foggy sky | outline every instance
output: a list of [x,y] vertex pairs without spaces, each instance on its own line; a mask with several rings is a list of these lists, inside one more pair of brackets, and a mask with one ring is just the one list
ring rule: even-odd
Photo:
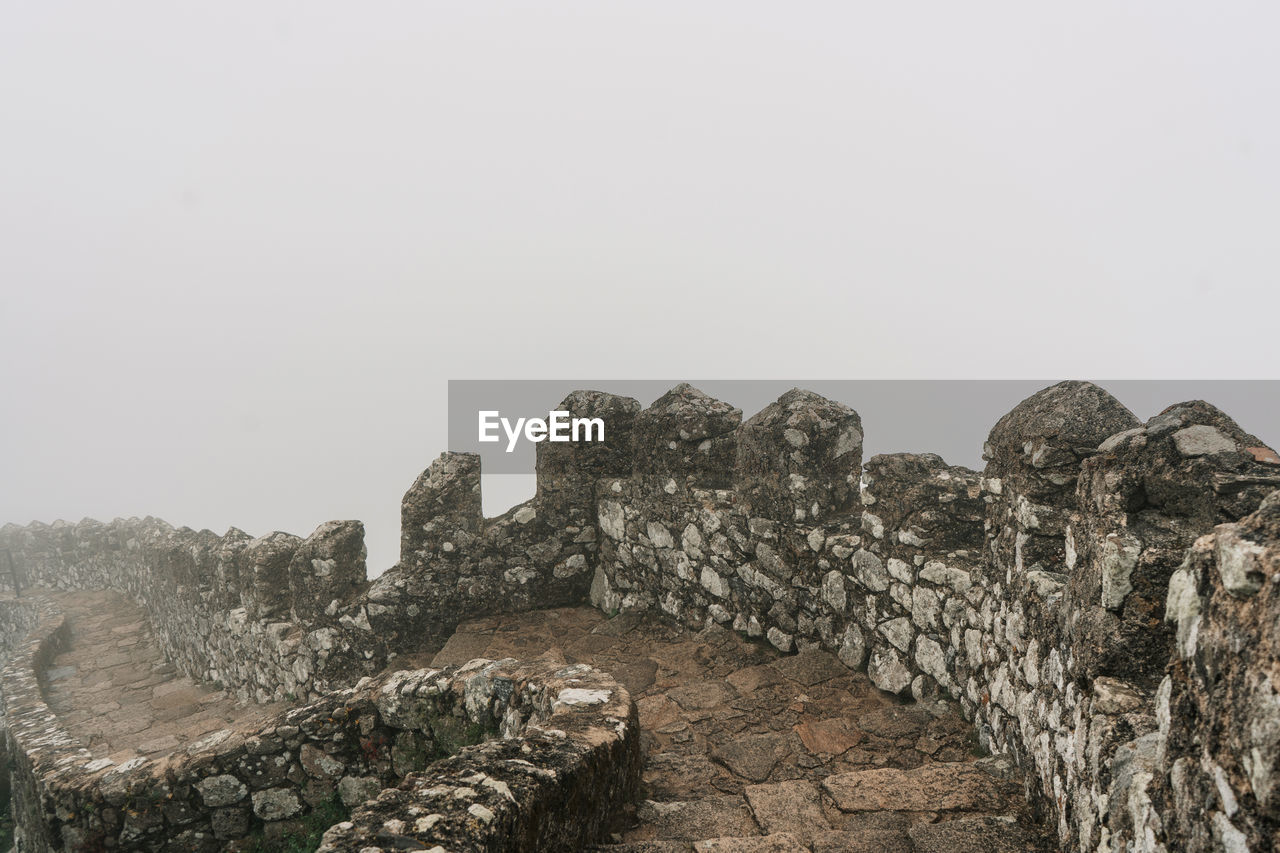
[[366,521],[374,574],[395,561],[400,495],[445,445],[446,379],[562,376],[778,378],[1275,378],[1280,258],[1280,57],[1273,47],[1280,9],[1268,3],[1080,3],[1054,10],[1027,3],[220,3],[76,3],[6,5],[0,41],[0,522],[153,514],[192,527],[306,533],[332,517]]

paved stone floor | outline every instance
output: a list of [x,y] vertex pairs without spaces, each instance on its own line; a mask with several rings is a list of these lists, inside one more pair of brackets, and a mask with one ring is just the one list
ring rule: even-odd
[[567,663],[585,662],[612,673],[627,686],[638,706],[646,765],[640,804],[634,814],[621,816],[614,843],[602,849],[643,853],[696,850],[744,853],[866,851],[880,853],[1010,853],[1056,848],[1027,815],[1020,779],[1004,761],[978,756],[969,726],[952,705],[903,704],[877,690],[863,674],[851,671],[821,650],[786,656],[716,626],[696,633],[629,613],[610,619],[591,608],[544,611],[465,622],[431,663],[456,664],[477,657],[558,658]]
[[138,756],[156,759],[219,729],[253,730],[281,706],[237,705],[229,694],[178,675],[153,642],[142,609],[127,598],[111,591],[40,592],[55,601],[71,619],[70,648],[56,656],[45,673],[46,699],[66,729],[78,738],[99,758],[111,758],[118,764]]

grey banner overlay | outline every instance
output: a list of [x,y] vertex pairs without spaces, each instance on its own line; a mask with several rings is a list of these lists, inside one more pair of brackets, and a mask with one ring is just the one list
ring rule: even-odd
[[[497,411],[505,418],[546,418],[572,390],[597,390],[636,398],[644,408],[680,382],[687,381],[707,394],[742,408],[744,421],[792,387],[806,388],[854,408],[861,417],[865,434],[864,457],[893,452],[930,452],[940,454],[948,463],[982,469],[982,444],[994,423],[1023,399],[1059,380],[597,380],[450,380],[448,384],[448,432],[449,450],[480,453],[484,474],[533,474],[536,445],[522,438],[508,454],[505,433],[497,444],[478,442],[478,412]],[[1280,380],[1094,380],[1144,420],[1171,404],[1200,398],[1212,403],[1271,446],[1280,446]]]

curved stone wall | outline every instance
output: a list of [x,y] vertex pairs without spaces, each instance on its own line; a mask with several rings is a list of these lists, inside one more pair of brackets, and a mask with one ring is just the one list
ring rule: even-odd
[[[185,674],[198,680],[220,683],[245,700],[261,702],[317,696],[332,687],[347,685],[386,666],[386,648],[361,617],[356,595],[365,585],[363,526],[358,522],[330,522],[305,540],[279,532],[255,539],[234,528],[221,538],[210,532],[173,527],[156,518],[96,521],[0,527],[0,547],[11,550],[26,585],[60,589],[109,589],[124,593],[142,605],[164,654]],[[326,611],[298,610],[294,601],[329,601]]]
[[287,836],[310,812],[336,799],[354,810],[351,821],[332,829],[328,849],[346,849],[343,839],[387,834],[379,811],[407,790],[428,803],[432,789],[454,779],[445,802],[434,805],[434,820],[400,828],[403,839],[467,846],[518,824],[514,839],[529,839],[503,849],[534,851],[600,840],[611,814],[634,796],[639,777],[639,742],[634,707],[627,692],[610,677],[592,669],[480,660],[441,670],[400,671],[369,679],[282,714],[254,733],[215,732],[164,760],[133,759],[121,765],[88,750],[62,728],[45,701],[38,678],[67,634],[65,621],[46,600],[3,607],[7,615],[20,607],[30,611],[26,618],[3,617],[4,624],[35,623],[16,643],[3,673],[6,746],[14,761],[13,807],[19,851],[90,851],[104,849],[217,851],[234,839],[261,837],[268,845]]
[[57,722],[56,717],[46,703],[39,677],[66,639],[68,626],[60,610],[44,600],[0,601],[0,642],[5,648],[4,666],[0,674],[0,701],[4,722],[4,750],[10,761],[10,811],[14,822],[16,851],[56,850],[50,828],[45,822],[42,776],[46,768],[59,766],[72,768],[92,758]]
[[[397,788],[385,790],[325,834],[319,853],[369,853],[376,850],[426,849],[528,852],[580,850],[603,839],[624,805],[638,794],[641,765],[637,712],[626,691],[611,678],[582,664],[555,669],[536,682],[536,687],[513,685],[507,672],[499,669],[476,689],[468,679],[464,701],[468,704],[490,694],[501,697],[514,688],[522,706],[535,708],[534,721],[524,724],[518,737],[489,740],[406,778]],[[431,690],[432,676],[411,674],[402,681],[386,684],[402,697],[401,712],[412,716],[424,690]]]

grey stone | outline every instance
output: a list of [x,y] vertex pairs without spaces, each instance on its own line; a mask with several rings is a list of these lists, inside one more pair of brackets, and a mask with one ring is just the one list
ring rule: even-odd
[[354,807],[377,796],[383,786],[376,777],[366,777],[344,776],[338,783],[338,792],[343,803],[349,807]]
[[890,576],[880,558],[871,552],[861,548],[853,555],[854,576],[862,585],[873,592],[881,592],[887,590],[890,584]]
[[972,817],[960,817],[935,823],[921,823],[913,825],[908,831],[916,853],[1025,853],[1038,847],[1038,839],[1033,838],[1011,817],[976,816]]
[[1142,707],[1144,703],[1143,695],[1131,685],[1116,679],[1103,676],[1095,679],[1093,683],[1094,707],[1097,712],[1107,714],[1117,714],[1133,711]]
[[861,667],[866,657],[866,643],[862,632],[857,625],[849,624],[842,635],[837,655],[842,663],[851,669],[857,669]]
[[248,793],[248,787],[235,776],[223,774],[206,778],[196,783],[195,787],[200,794],[205,805],[211,807],[218,807],[231,805],[243,799]]
[[907,652],[910,648],[915,632],[912,626],[911,620],[905,617],[898,618],[886,621],[877,626],[877,631],[885,637],[898,651]]
[[782,756],[787,752],[785,736],[772,734],[747,735],[728,742],[712,751],[711,757],[737,775],[751,782],[762,782],[766,780]]
[[253,792],[252,797],[254,813],[259,817],[266,821],[281,820],[294,816],[303,809],[303,805],[296,791],[291,788],[272,788]]
[[1178,450],[1182,455],[1190,457],[1226,452],[1235,452],[1238,448],[1234,441],[1217,428],[1207,425],[1194,425],[1173,433],[1173,440]]
[[1102,606],[1112,610],[1119,609],[1123,603],[1125,598],[1132,589],[1131,576],[1140,556],[1142,547],[1140,542],[1133,537],[1119,534],[1111,534],[1103,544],[1101,571],[1102,597]]
[[651,827],[656,838],[689,841],[723,836],[740,837],[759,835],[759,831],[744,800],[736,796],[710,796],[691,801],[657,802],[646,800],[638,805],[636,815],[645,825]]
[[893,648],[876,648],[871,651],[867,669],[868,678],[880,689],[893,694],[901,693],[909,687],[912,679],[911,673]]
[[1216,539],[1215,562],[1224,588],[1232,595],[1239,598],[1247,598],[1260,590],[1267,576],[1261,561],[1264,550],[1262,546],[1239,537],[1233,527],[1225,526],[1220,528]]

